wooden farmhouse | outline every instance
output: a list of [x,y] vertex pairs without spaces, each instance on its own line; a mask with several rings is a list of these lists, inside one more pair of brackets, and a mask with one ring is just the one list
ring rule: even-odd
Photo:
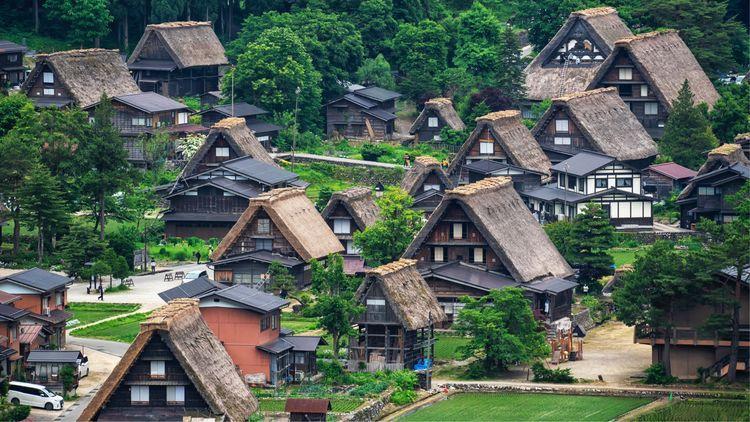
[[733,143],[740,145],[746,157],[750,160],[750,133],[743,133],[736,135]]
[[124,355],[84,409],[78,420],[86,421],[103,420],[135,421],[154,420],[180,420],[194,418],[216,419],[231,421],[246,421],[258,408],[258,402],[237,372],[229,355],[204,320],[198,308],[198,301],[193,299],[177,299],[156,310],[141,324],[139,333]]
[[654,196],[654,198],[661,200],[667,199],[674,191],[680,191],[685,188],[691,179],[697,175],[696,171],[685,167],[673,162],[653,164],[645,169],[641,172],[641,178],[643,186],[643,190],[645,194]]
[[366,88],[358,89],[326,104],[326,132],[329,139],[341,138],[354,139],[384,140],[391,139],[394,133],[396,103],[396,99],[400,98],[401,94],[378,87],[373,86]]
[[285,407],[284,411],[289,414],[289,421],[294,422],[325,422],[327,419],[327,413],[332,409],[331,404],[329,399],[290,398],[288,398],[285,403]]
[[151,91],[172,97],[199,95],[218,89],[222,67],[228,64],[223,46],[214,32],[210,22],[172,22],[147,25],[144,33],[128,60],[127,64],[142,91]]
[[364,264],[359,251],[354,244],[353,237],[354,233],[364,230],[376,222],[380,216],[380,210],[373,198],[371,189],[364,187],[356,187],[334,193],[321,213],[323,218],[345,249],[344,256],[344,263],[345,271],[349,274],[357,274],[364,272]]
[[410,128],[409,133],[415,136],[415,142],[441,142],[440,134],[442,129],[447,126],[450,130],[461,131],[467,128],[453,106],[451,99],[447,98],[434,98],[427,101],[419,115]]
[[270,150],[272,140],[278,137],[279,131],[284,128],[261,120],[259,116],[268,114],[268,111],[261,108],[244,102],[239,103],[214,105],[210,108],[197,113],[201,118],[201,126],[210,127],[219,121],[228,117],[237,117],[245,119],[246,124],[253,133],[256,138],[267,150]]
[[[732,333],[730,316],[732,307],[698,303],[685,308],[677,309],[673,317],[674,325],[670,330],[670,344],[669,348],[672,374],[680,379],[705,379],[709,377],[721,379],[728,373]],[[749,349],[750,351],[750,333],[748,329],[750,325],[750,266],[745,266],[740,276],[738,301],[740,305],[739,318],[740,331],[737,369],[739,377],[747,376],[750,366]],[[636,325],[635,330],[635,342],[639,344],[652,345],[652,363],[664,363],[664,353],[666,332],[662,329],[657,330],[646,325]],[[713,282],[718,286],[722,285],[731,292],[735,292],[737,273],[736,267],[730,267],[720,271],[714,275]],[[723,314],[727,317],[726,324],[722,329],[707,328],[707,324],[712,315]]]
[[201,109],[207,109],[212,107],[222,101],[224,97],[220,90],[216,90],[214,91],[209,91],[204,93],[199,96],[200,99]]
[[370,270],[355,294],[357,301],[366,307],[366,311],[355,319],[357,334],[350,336],[348,366],[349,371],[412,370],[422,360],[434,357],[434,327],[445,319],[445,315],[434,294],[418,271],[415,260],[402,259]]
[[141,93],[117,50],[93,49],[84,49],[38,55],[35,66],[22,86],[22,90],[37,107],[57,107],[76,106],[85,109],[99,102],[104,93],[110,98],[121,95]]
[[279,188],[259,195],[249,200],[249,205],[236,223],[222,240],[212,256],[215,281],[238,284],[264,285],[267,280],[268,267],[273,262],[277,262],[286,267],[295,278],[300,289],[311,282],[310,261],[326,259],[329,254],[344,253],[344,248],[301,188]]
[[401,183],[401,188],[414,198],[412,208],[422,211],[428,216],[437,206],[440,202],[445,191],[453,187],[453,183],[446,173],[439,161],[432,157],[428,156],[420,156],[415,159],[411,168],[405,173]]
[[690,229],[703,217],[719,224],[732,221],[737,218],[735,205],[728,201],[728,197],[737,193],[750,178],[750,162],[738,144],[725,144],[709,152],[707,160],[701,167],[696,175],[679,195],[677,201],[680,207],[680,227]]
[[553,164],[563,161],[582,151],[591,151],[608,155],[640,169],[649,165],[658,153],[657,145],[628,107],[617,94],[617,90],[612,87],[574,93],[553,99],[553,104],[538,121],[533,129],[532,133]]
[[[522,121],[520,112],[516,110],[508,110],[488,114],[478,118],[476,127],[461,147],[446,171],[455,184],[464,184],[469,183],[469,170],[467,166],[481,160],[489,160],[494,161],[532,172],[542,174],[542,181],[545,182],[549,179],[551,163]],[[516,176],[513,181],[519,183],[518,188],[522,188],[526,178]]]
[[296,186],[307,186],[295,174],[283,169],[276,164],[246,126],[242,118],[229,118],[221,121],[213,126],[205,142],[186,165],[181,175],[169,189],[163,192],[163,198],[169,201],[169,209],[161,216],[165,224],[165,234],[170,237],[199,237],[204,239],[224,237],[248,206],[248,200],[262,193],[279,187]]
[[484,295],[492,289],[500,289],[513,286],[524,288],[537,317],[551,323],[570,316],[572,296],[576,283],[566,280],[575,273],[555,247],[515,190],[509,177],[489,178],[447,191],[442,201],[404,253],[403,257],[416,260],[419,269],[447,316],[445,325],[449,325],[463,306],[458,299],[465,295],[476,297]]
[[661,138],[670,111],[685,80],[687,80],[694,97],[695,104],[705,103],[712,108],[719,95],[688,47],[674,30],[668,30],[641,34],[620,39],[615,44],[614,50],[598,70],[595,76],[586,89],[615,86],[620,96],[653,138]]
[[199,300],[199,307],[201,315],[213,333],[225,347],[235,366],[246,383],[257,385],[278,385],[295,380],[300,381],[317,374],[316,348],[320,344],[325,344],[319,336],[290,336],[281,329],[282,308],[288,306],[289,301],[246,285],[235,285],[227,287],[202,277],[160,293],[160,297],[167,302],[180,298],[193,298]]
[[619,17],[616,10],[610,7],[602,7],[572,12],[564,24],[542,50],[525,69],[527,97],[530,101],[535,102],[585,90],[602,64],[610,55],[616,40],[633,35],[631,31]]
[[28,49],[24,46],[5,40],[0,40],[0,87],[11,86],[11,87],[19,85],[23,83],[26,75],[26,68],[23,63],[24,56]]
[[640,171],[609,156],[592,152],[580,152],[572,157],[551,167],[557,183],[522,192],[534,216],[543,223],[573,218],[584,211],[591,202],[600,204],[608,215],[613,226],[619,229],[638,229],[651,228],[653,224],[652,207],[653,197],[644,195],[642,188]]

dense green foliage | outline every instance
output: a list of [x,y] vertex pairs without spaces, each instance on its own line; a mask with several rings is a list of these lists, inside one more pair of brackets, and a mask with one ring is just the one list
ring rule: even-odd
[[677,379],[672,376],[667,374],[665,366],[661,363],[654,363],[648,367],[645,371],[646,375],[644,382],[647,384],[657,384],[661,385],[674,383]]
[[750,81],[745,81],[744,83],[727,85],[720,87],[719,90],[721,97],[715,104],[709,115],[711,120],[713,131],[717,138],[723,143],[732,142],[737,134],[750,132]]
[[534,382],[557,383],[573,383],[577,380],[571,374],[571,368],[547,368],[543,362],[535,362],[531,368],[534,375],[533,380]]

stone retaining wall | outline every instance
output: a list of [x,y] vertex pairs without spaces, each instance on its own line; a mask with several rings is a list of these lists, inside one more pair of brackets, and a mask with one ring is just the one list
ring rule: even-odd
[[630,233],[636,241],[646,244],[652,244],[659,240],[667,240],[675,242],[687,237],[700,237],[705,236],[702,232],[689,232],[636,232]]
[[391,394],[393,393],[393,389],[389,389],[384,393],[353,412],[342,416],[338,419],[342,421],[362,422],[366,422],[378,420],[382,411],[389,402]]

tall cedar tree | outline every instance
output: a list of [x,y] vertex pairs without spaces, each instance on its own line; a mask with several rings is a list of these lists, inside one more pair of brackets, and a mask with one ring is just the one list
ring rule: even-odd
[[352,16],[362,35],[362,40],[368,57],[374,57],[380,54],[387,54],[390,50],[390,36],[395,33],[398,28],[398,23],[393,17],[393,4],[392,0],[364,0],[360,4],[356,12]]
[[524,295],[524,290],[513,287],[500,290],[494,289],[484,296],[477,298],[462,297],[465,304],[454,327],[460,334],[470,336],[470,342],[458,350],[463,358],[475,357],[481,361],[485,373],[489,374],[507,370],[509,366],[518,363],[527,364],[537,359],[543,358],[551,352],[546,340],[546,334],[535,319],[528,300]]
[[419,100],[423,97],[429,98],[441,94],[441,88],[438,78],[447,69],[448,45],[450,36],[441,24],[430,20],[423,20],[416,24],[402,23],[393,39],[393,53],[396,58],[396,63],[403,77],[401,84],[401,89],[406,95],[415,100]]
[[517,8],[517,13],[514,24],[518,25],[523,28],[527,28],[529,40],[534,46],[536,51],[541,51],[544,47],[560,28],[563,24],[571,12],[593,6],[596,2],[589,0],[519,0]]
[[343,268],[343,259],[339,254],[328,256],[325,266],[316,260],[311,261],[312,273],[312,290],[317,298],[311,309],[312,314],[319,317],[318,326],[323,329],[332,336],[332,343],[334,360],[338,360],[341,339],[346,336],[355,334],[350,321],[363,312],[364,308],[356,302],[354,295],[359,284],[359,280],[346,275]]
[[119,132],[112,123],[114,112],[110,99],[104,94],[95,110],[91,137],[82,142],[78,156],[81,168],[86,170],[81,176],[80,188],[82,192],[85,192],[91,201],[92,209],[96,210],[98,215],[97,222],[100,240],[104,239],[106,223],[106,205],[108,197],[128,186],[132,178],[131,167],[127,160],[127,153],[125,149]]
[[611,224],[607,214],[600,204],[590,203],[582,213],[577,215],[570,228],[569,250],[571,255],[570,264],[579,270],[578,279],[579,284],[588,286],[590,292],[597,293],[601,290],[601,284],[597,281],[603,276],[613,274],[613,258],[606,251],[614,245],[614,228]]
[[362,66],[357,70],[355,74],[357,82],[366,86],[374,85],[383,88],[392,90],[395,89],[395,80],[389,63],[382,54],[378,54],[373,60],[369,58],[364,60]]
[[456,41],[455,56],[452,61],[456,66],[471,74],[479,88],[498,85],[502,74],[506,69],[502,66],[504,51],[502,39],[503,25],[495,15],[479,2],[474,2],[471,8],[459,14],[456,20],[456,30],[455,37]]
[[517,102],[524,98],[526,94],[524,70],[525,64],[521,57],[521,49],[516,35],[513,31],[511,25],[506,25],[501,35],[502,49],[502,53],[500,59],[500,69],[499,82],[497,86],[503,93],[506,96]]
[[673,243],[668,241],[657,241],[642,254],[638,256],[634,264],[634,270],[623,277],[622,285],[614,291],[613,296],[617,317],[626,324],[640,327],[646,325],[655,331],[663,334],[664,344],[662,360],[667,376],[671,376],[671,362],[670,347],[672,338],[671,331],[675,324],[675,311],[687,308],[701,299],[701,284],[697,275],[705,272],[696,264],[702,260],[694,259],[689,252],[676,250]]
[[91,231],[90,227],[82,224],[75,224],[70,227],[69,232],[63,236],[58,245],[64,265],[67,274],[72,277],[85,277],[88,275],[86,269],[86,263],[93,262],[97,260],[103,253],[107,245],[106,242],[99,240],[95,233]]
[[685,80],[680,90],[667,120],[664,135],[660,143],[660,153],[670,157],[677,163],[696,170],[705,160],[704,152],[718,146],[718,141],[712,130],[707,115],[707,108],[704,104],[694,105],[694,97],[687,80]]
[[45,0],[44,7],[47,8],[51,16],[57,18],[66,23],[69,27],[69,36],[83,47],[85,43],[92,42],[97,48],[101,37],[109,34],[109,24],[114,20],[110,13],[107,0]]
[[68,222],[68,212],[63,197],[63,192],[58,181],[45,166],[38,163],[25,178],[20,191],[20,197],[21,219],[30,230],[37,229],[37,258],[40,263],[44,256],[44,247],[46,238],[53,235]]
[[709,114],[711,121],[713,130],[715,134],[722,143],[727,143],[732,142],[737,134],[750,132],[750,80],[740,84],[731,84],[720,87],[719,90],[721,96]]
[[742,285],[748,281],[742,279],[744,271],[750,264],[750,182],[745,182],[744,186],[735,194],[728,197],[728,203],[733,204],[738,215],[736,219],[721,225],[709,220],[701,220],[698,229],[710,233],[708,240],[708,248],[702,250],[706,256],[705,261],[715,269],[730,268],[735,272],[736,276],[729,283],[716,285],[714,281],[710,286],[714,288],[710,300],[717,305],[714,309],[723,309],[727,307],[732,309],[731,315],[721,313],[713,315],[709,324],[721,329],[731,326],[731,341],[729,371],[726,378],[730,382],[736,382],[736,375],[739,349],[742,295]]
[[361,255],[368,264],[373,267],[386,264],[398,259],[403,253],[422,226],[423,222],[422,214],[412,209],[413,198],[401,189],[396,188],[388,190],[378,202],[381,211],[379,220],[363,231],[354,233],[354,244],[360,249]]

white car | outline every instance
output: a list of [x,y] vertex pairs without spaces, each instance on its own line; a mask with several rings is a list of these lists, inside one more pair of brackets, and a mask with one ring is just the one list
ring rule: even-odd
[[207,276],[207,272],[204,268],[200,270],[196,270],[186,273],[183,282],[186,282],[185,283],[196,279],[202,276]]
[[28,406],[43,408],[47,410],[61,410],[63,407],[63,397],[51,392],[44,386],[36,384],[13,381],[9,383],[9,390],[7,398],[13,405],[30,405]]
[[83,356],[82,361],[81,359],[78,363],[78,378],[80,379],[85,377],[89,375],[89,369],[88,358],[87,356]]

